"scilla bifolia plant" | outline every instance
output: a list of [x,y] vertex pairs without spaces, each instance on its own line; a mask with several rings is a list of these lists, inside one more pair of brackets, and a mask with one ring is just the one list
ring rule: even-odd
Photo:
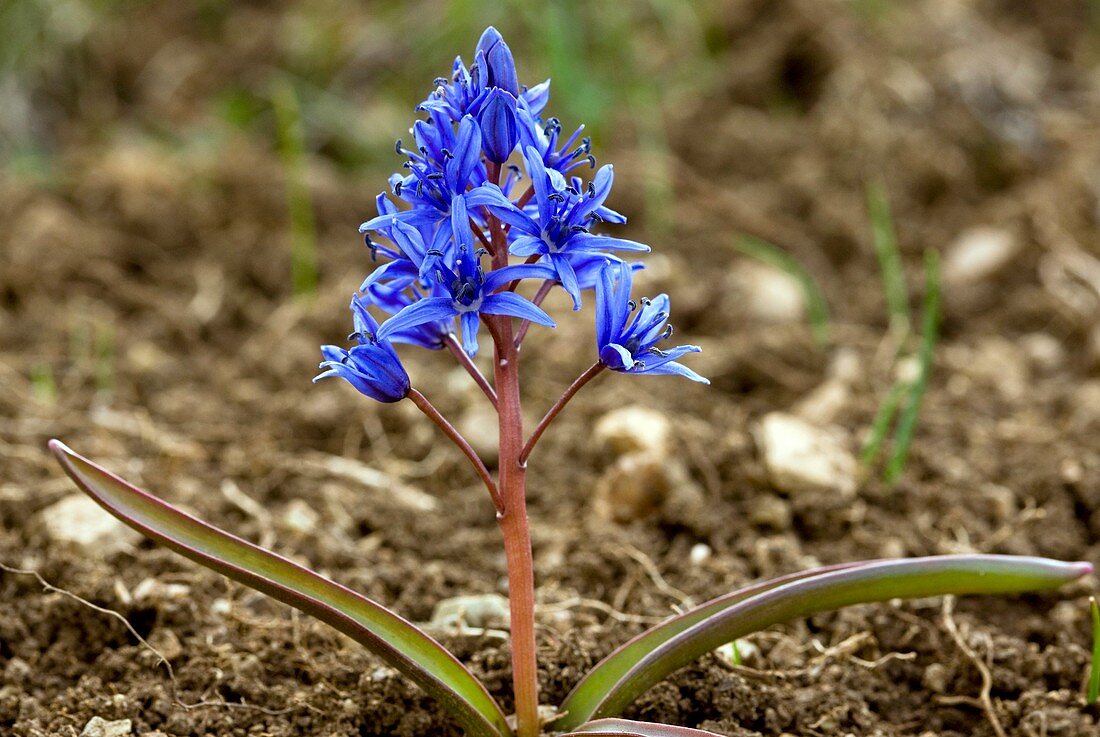
[[[396,144],[407,172],[390,177],[390,196],[377,197],[378,215],[361,226],[372,256],[385,258],[352,298],[353,347],[324,346],[321,377],[341,377],[366,396],[381,402],[412,401],[461,449],[487,488],[502,532],[508,569],[515,718],[510,720],[476,677],[427,634],[387,609],[286,559],[211,526],[138,489],[53,440],[51,447],[78,486],[127,524],[189,558],[316,617],[347,634],[425,688],[471,737],[536,737],[544,728],[573,735],[702,735],[700,730],[628,721],[616,717],[650,686],[698,657],[730,641],[782,621],[861,602],[951,594],[1021,592],[1055,587],[1089,573],[1091,565],[1034,558],[976,555],[843,564],[794,574],[742,589],[667,620],[617,649],[578,683],[546,724],[540,722],[536,654],[533,570],[525,497],[527,459],[544,432],[563,408],[587,383],[606,370],[629,375],[674,375],[707,382],[677,360],[699,349],[689,345],[669,347],[668,296],[636,300],[631,297],[633,265],[615,254],[649,251],[643,244],[593,232],[599,225],[624,223],[625,217],[605,205],[614,179],[611,165],[596,169],[589,142],[576,132],[562,141],[559,121],[544,117],[550,82],[521,88],[510,49],[492,27],[479,40],[471,67],[456,58],[450,78],[439,78],[412,129],[413,145]],[[530,325],[554,326],[539,304],[555,286],[563,288],[577,311],[594,291],[596,347],[594,363],[578,377],[526,438],[521,422],[520,351]],[[499,416],[499,471],[495,478],[464,438],[411,383],[395,349],[395,342],[451,351],[496,408]],[[491,382],[473,364],[483,326],[492,340],[494,376]],[[531,299],[519,290],[536,282]],[[587,182],[578,172],[591,168]]]

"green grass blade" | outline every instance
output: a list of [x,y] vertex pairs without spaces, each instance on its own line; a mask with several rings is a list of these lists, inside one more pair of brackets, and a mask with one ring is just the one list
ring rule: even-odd
[[291,272],[293,289],[296,296],[309,297],[316,292],[318,277],[316,249],[316,227],[312,201],[306,180],[305,133],[298,96],[293,86],[288,80],[282,79],[275,84],[272,98],[278,135],[278,150],[284,173],[290,224]]
[[938,252],[930,250],[925,253],[926,288],[925,292],[921,342],[918,356],[919,362],[918,375],[906,399],[905,406],[900,415],[895,433],[893,453],[884,471],[884,477],[887,483],[893,484],[903,472],[923,399],[931,372],[935,349],[939,337],[941,292],[940,288]]
[[1090,597],[1090,606],[1093,628],[1093,646],[1090,675],[1088,683],[1087,700],[1089,704],[1095,704],[1100,696],[1100,605],[1095,597]]
[[996,594],[1025,592],[1057,587],[1092,572],[1091,563],[1066,563],[1040,558],[986,555],[961,555],[873,562],[795,580],[744,599],[664,641],[631,666],[624,675],[579,693],[575,689],[563,706],[569,713],[558,723],[567,728],[591,719],[617,715],[648,689],[673,672],[723,644],[781,622],[855,604],[951,594]]
[[810,272],[791,255],[767,241],[748,235],[742,235],[735,242],[735,248],[742,253],[770,266],[780,269],[795,279],[801,287],[806,302],[807,314],[814,339],[821,345],[827,345],[830,339],[829,310],[822,290]]
[[511,732],[500,709],[479,681],[443,647],[406,620],[351,590],[271,552],[196,519],[132,485],[70,450],[61,442],[53,439],[49,445],[70,478],[102,507],[129,526],[187,558],[313,616],[354,639],[422,687],[461,723],[470,737],[507,737]]
[[901,400],[910,384],[903,382],[897,382],[891,388],[886,397],[878,409],[872,423],[870,435],[861,453],[861,462],[867,465],[871,464],[877,456],[894,419]]
[[867,185],[867,204],[872,230],[874,248],[879,262],[888,312],[890,330],[897,335],[904,335],[909,331],[910,319],[907,290],[903,266],[885,187],[880,182]]
[[562,729],[577,728],[586,716],[573,716],[584,711],[585,705],[598,698],[603,691],[618,681],[649,653],[664,643],[695,625],[751,597],[785,584],[830,572],[865,564],[865,562],[834,565],[795,573],[751,585],[704,603],[693,609],[668,619],[639,635],[618,648],[599,663],[578,683],[562,704],[560,712],[568,712],[554,724]]
[[561,737],[721,737],[715,733],[706,730],[621,719],[608,718],[591,721],[581,726],[575,731]]

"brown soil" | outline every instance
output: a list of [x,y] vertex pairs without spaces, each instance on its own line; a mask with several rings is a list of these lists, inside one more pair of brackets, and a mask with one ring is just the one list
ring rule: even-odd
[[[698,602],[752,580],[828,562],[979,550],[1100,561],[1100,279],[1100,37],[1086,2],[914,2],[878,11],[878,3],[730,0],[716,4],[708,41],[718,69],[704,96],[667,103],[673,197],[670,230],[640,216],[628,231],[657,248],[645,286],[673,295],[678,334],[705,346],[697,365],[714,386],[610,376],[571,407],[532,462],[531,509],[540,601],[542,699],[555,704],[600,656],[687,597]],[[381,177],[341,172],[324,154],[311,158],[310,183],[317,208],[322,286],[312,303],[290,299],[281,166],[266,142],[223,127],[219,141],[156,139],[137,125],[185,129],[226,75],[242,82],[273,61],[268,12],[241,6],[215,32],[173,3],[155,3],[104,23],[44,76],[33,97],[57,163],[44,179],[6,173],[0,188],[0,559],[120,614],[171,662],[175,680],[118,620],[43,587],[29,574],[0,573],[0,734],[77,735],[92,716],[133,719],[135,735],[445,735],[457,732],[421,693],[349,640],[146,542],[102,555],[50,543],[39,512],[74,491],[43,448],[51,435],[203,517],[305,562],[419,622],[446,596],[501,591],[505,564],[490,505],[462,459],[408,406],[373,406],[336,383],[310,386],[318,346],[347,333],[346,299],[369,267],[353,227],[369,214]],[[942,601],[858,607],[761,633],[742,668],[708,657],[645,694],[628,715],[739,735],[994,735],[980,702],[981,673],[949,633]],[[830,422],[861,439],[892,381],[883,296],[864,205],[864,182],[879,178],[887,183],[916,306],[923,249],[947,249],[965,228],[986,224],[1014,232],[1023,248],[1002,272],[963,287],[947,284],[943,335],[908,467],[892,490],[869,474],[853,501],[824,494],[779,495],[764,471],[750,428],[764,412],[790,409],[824,381],[836,353],[853,352],[863,370]],[[1100,710],[1084,705],[1090,580],[1050,595],[959,600],[953,619],[992,677],[991,701],[1007,735],[1097,735]],[[677,429],[676,451],[703,502],[666,504],[644,519],[613,525],[592,512],[597,479],[610,460],[588,440],[595,419],[627,402],[661,409]],[[804,323],[764,322],[744,310],[727,277],[745,264],[730,247],[733,231],[750,231],[778,243],[814,270],[834,311],[834,344],[818,349]],[[533,414],[592,359],[589,319],[571,319],[559,299],[560,329],[535,334],[525,350],[527,398]],[[508,648],[487,635],[443,637],[509,709]],[[616,208],[640,214],[650,159],[634,152],[629,135],[609,135],[598,151],[618,165]],[[448,413],[461,416],[478,398],[455,381],[444,355],[409,355],[416,384]],[[350,457],[439,499],[441,513],[413,511],[398,497],[332,473],[331,457]],[[163,88],[156,69],[193,63],[179,87]],[[361,75],[385,75],[392,59],[383,53],[361,59]],[[146,579],[185,587],[135,595]],[[688,552],[702,542],[714,555],[693,565]],[[302,501],[318,518],[302,525]]]

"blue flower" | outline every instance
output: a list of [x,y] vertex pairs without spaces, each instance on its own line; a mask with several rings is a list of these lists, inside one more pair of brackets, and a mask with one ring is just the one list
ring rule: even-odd
[[552,268],[556,278],[572,299],[575,311],[581,307],[581,287],[577,277],[575,264],[578,258],[615,251],[648,252],[649,246],[629,240],[592,234],[589,229],[594,223],[605,221],[621,222],[626,219],[603,204],[610,192],[613,180],[613,168],[608,164],[599,170],[586,190],[582,192],[579,178],[569,182],[558,171],[546,168],[537,150],[527,146],[524,154],[534,193],[535,218],[527,212],[492,204],[489,209],[505,222],[512,225],[510,254],[522,257],[538,256]]
[[507,266],[484,274],[480,265],[481,251],[473,251],[470,244],[462,244],[452,269],[439,260],[435,264],[435,275],[443,289],[443,295],[427,297],[409,305],[383,323],[378,332],[379,338],[384,339],[398,332],[431,322],[459,318],[462,332],[462,346],[468,355],[475,356],[478,350],[477,337],[481,314],[512,316],[550,327],[556,326],[548,315],[530,301],[511,291],[498,291],[514,280],[533,278],[554,278],[554,271],[547,266],[536,264]]
[[[698,346],[684,345],[665,350],[658,348],[657,344],[672,336],[672,328],[667,322],[669,314],[669,299],[664,293],[651,300],[643,299],[640,306],[631,299],[632,271],[629,264],[608,262],[601,271],[596,287],[596,322],[597,344],[600,362],[612,370],[624,373],[662,375],[678,375],[709,385],[708,380],[675,360],[684,355],[701,351]],[[630,313],[638,311],[631,322]]]
[[314,378],[314,382],[330,377],[343,378],[362,394],[381,402],[390,403],[399,401],[407,396],[410,390],[410,380],[390,342],[374,336],[378,325],[359,300],[353,300],[352,305],[355,332],[351,335],[359,343],[348,350],[332,345],[321,346],[322,354],[325,360],[319,364],[323,372]]

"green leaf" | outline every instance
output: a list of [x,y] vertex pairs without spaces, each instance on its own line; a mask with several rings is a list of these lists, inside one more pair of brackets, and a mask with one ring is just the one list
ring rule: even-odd
[[848,563],[808,570],[757,583],[704,603],[693,609],[673,617],[642,633],[618,648],[599,663],[574,687],[559,709],[564,715],[555,724],[564,729],[576,728],[591,712],[592,706],[642,659],[657,647],[695,625],[748,598],[787,583],[833,571],[842,570],[866,563]]
[[593,682],[586,678],[566,700],[561,709],[568,712],[558,724],[570,730],[587,720],[618,714],[649,688],[673,672],[723,644],[781,622],[851,605],[900,598],[915,598],[953,594],[979,594],[1016,593],[1057,587],[1093,571],[1089,563],[1065,563],[1048,559],[1013,556],[975,555],[971,556],[941,556],[892,561],[877,561],[800,577],[770,588],[763,584],[760,592],[738,601],[657,644],[623,673]]
[[908,297],[902,260],[885,187],[880,181],[867,185],[867,205],[872,227],[873,243],[879,262],[889,316],[890,329],[898,336],[903,336],[908,333],[910,322]]
[[612,718],[605,718],[592,721],[582,725],[575,730],[562,737],[717,737],[721,736],[709,731],[692,728]]
[[508,737],[512,733],[500,708],[477,679],[443,647],[411,623],[361,595],[277,555],[197,519],[139,489],[69,449],[58,440],[50,440],[49,447],[78,486],[106,510],[137,531],[200,564],[311,615],[352,638],[419,685],[457,719],[469,737]]

